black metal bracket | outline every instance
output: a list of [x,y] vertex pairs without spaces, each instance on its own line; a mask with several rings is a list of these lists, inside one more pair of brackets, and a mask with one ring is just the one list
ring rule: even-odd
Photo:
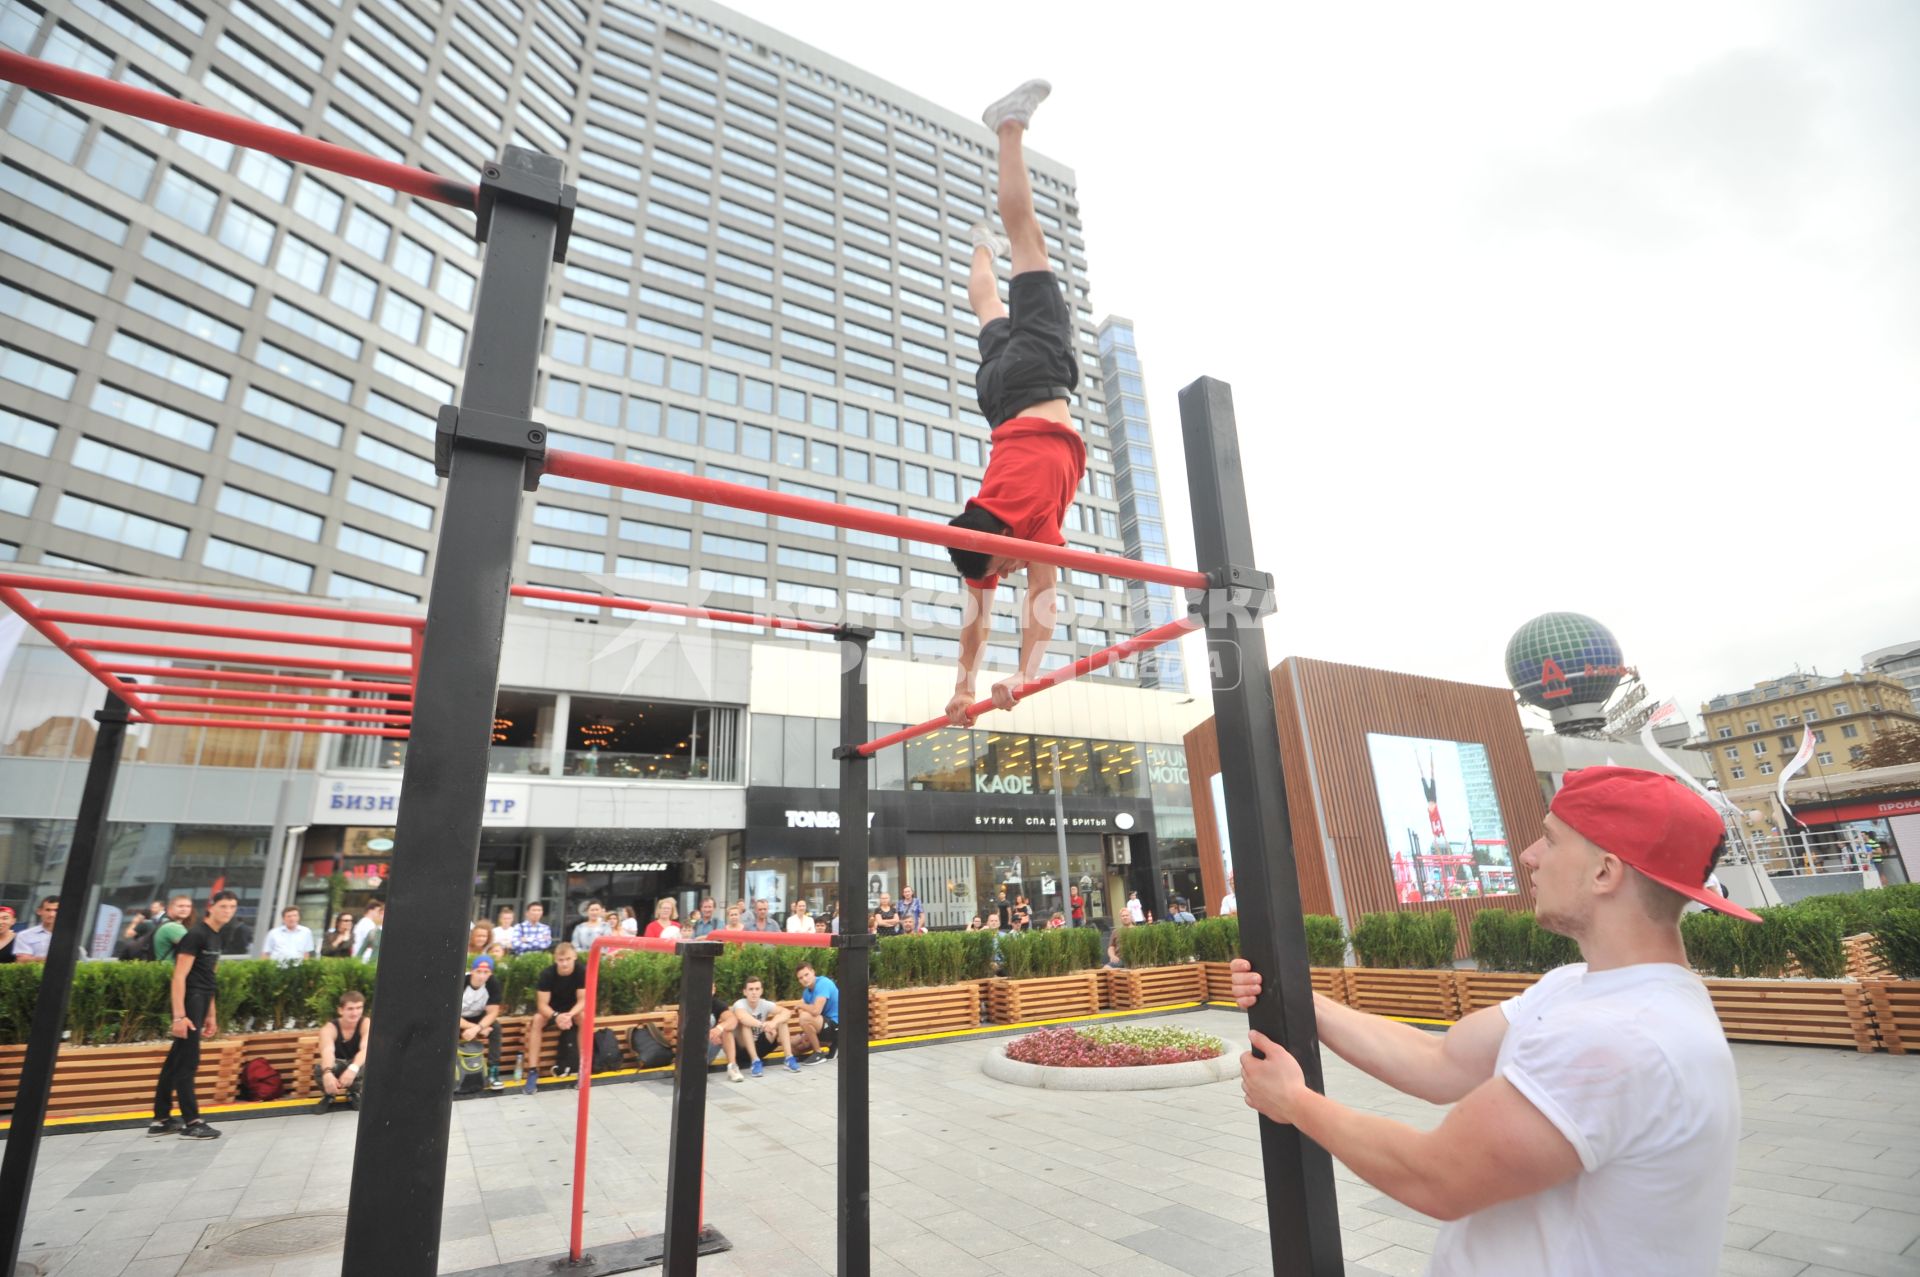
[[577,190],[573,185],[549,179],[513,163],[520,148],[508,147],[501,163],[487,164],[483,169],[476,207],[476,240],[481,243],[488,242],[495,206],[503,199],[526,207],[551,211],[556,220],[556,232],[552,260],[557,263],[565,261],[577,200]]
[[540,424],[530,419],[512,417],[450,405],[442,405],[437,414],[434,463],[437,475],[449,476],[453,451],[456,445],[464,444],[524,456],[526,468],[523,483],[524,491],[536,491],[544,468],[546,449],[546,431]]
[[835,640],[865,642],[869,643],[877,636],[877,630],[870,626],[843,624],[834,628],[832,632]]
[[859,745],[851,744],[842,744],[834,747],[831,752],[831,757],[836,760],[843,761],[863,759],[859,752]]
[[1205,592],[1188,591],[1189,613],[1210,622],[1232,618],[1237,621],[1260,620],[1277,612],[1273,574],[1249,567],[1230,566],[1208,571],[1209,587]]
[[832,938],[832,947],[838,949],[871,949],[876,947],[878,937],[869,932],[862,931],[855,933],[845,933],[835,934]]

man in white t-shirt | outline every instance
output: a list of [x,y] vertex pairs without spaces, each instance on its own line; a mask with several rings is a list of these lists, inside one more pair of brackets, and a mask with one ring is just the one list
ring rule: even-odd
[[[1456,1106],[1431,1133],[1349,1108],[1307,1087],[1294,1057],[1256,1031],[1249,1036],[1264,1058],[1242,1057],[1247,1103],[1274,1121],[1291,1123],[1374,1187],[1406,1205],[1444,1220],[1428,1272],[1436,1277],[1520,1273],[1575,1277],[1657,1272],[1664,1277],[1709,1277],[1718,1270],[1740,1130],[1738,1087],[1729,1048],[1703,984],[1688,968],[1677,922],[1688,899],[1754,923],[1760,919],[1704,885],[1725,836],[1713,807],[1669,776],[1628,768],[1592,767],[1569,773],[1545,820],[1545,836],[1523,852],[1542,926],[1577,940],[1587,961],[1553,970],[1521,996],[1474,1013],[1439,1037],[1315,997],[1320,1040],[1349,1062],[1411,1096]],[[1262,983],[1244,960],[1233,962],[1235,1001],[1251,1007]]]
[[1237,899],[1234,876],[1230,871],[1227,875],[1227,890],[1222,898],[1219,913],[1220,917],[1237,914]]

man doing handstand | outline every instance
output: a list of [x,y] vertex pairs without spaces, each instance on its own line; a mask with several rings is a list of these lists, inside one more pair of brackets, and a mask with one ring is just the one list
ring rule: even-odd
[[[986,221],[975,224],[968,299],[978,323],[981,358],[975,381],[980,408],[992,427],[992,456],[980,488],[950,525],[1050,545],[1065,545],[1060,529],[1085,469],[1085,447],[1071,415],[1070,397],[1078,381],[1071,314],[1051,269],[1044,233],[1035,212],[1022,139],[1035,107],[1051,92],[1046,81],[1029,81],[987,108],[982,118],[999,140],[999,210],[1007,237],[996,235]],[[995,684],[990,695],[998,709],[1012,709],[1017,688],[1040,675],[1045,646],[1055,626],[1057,568],[1013,556],[951,548],[950,556],[969,588],[959,647],[959,669],[946,715],[955,726],[968,726],[982,645],[989,629],[992,595],[1001,576],[1024,569],[1027,573],[1018,671]],[[1010,245],[1013,273],[1007,305],[1000,300],[994,263]]]

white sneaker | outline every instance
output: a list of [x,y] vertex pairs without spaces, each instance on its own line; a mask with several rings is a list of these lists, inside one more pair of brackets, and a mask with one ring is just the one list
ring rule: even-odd
[[988,129],[997,133],[1002,124],[1010,120],[1026,126],[1030,121],[1034,110],[1052,92],[1050,83],[1040,78],[1026,82],[985,109],[981,118]]
[[729,1064],[727,1068],[727,1074],[729,1082],[740,1083],[744,1081],[743,1075],[736,1064]]
[[993,230],[990,222],[984,219],[973,224],[969,231],[974,248],[985,248],[993,258],[1005,256],[1010,250],[1010,241]]

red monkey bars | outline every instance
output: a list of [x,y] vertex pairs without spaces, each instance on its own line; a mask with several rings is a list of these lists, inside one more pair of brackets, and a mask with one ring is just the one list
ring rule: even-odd
[[385,186],[421,198],[472,210],[477,206],[476,188],[414,167],[383,160],[338,145],[255,122],[245,118],[0,49],[0,78],[40,91],[135,116],[276,155],[281,158]]

